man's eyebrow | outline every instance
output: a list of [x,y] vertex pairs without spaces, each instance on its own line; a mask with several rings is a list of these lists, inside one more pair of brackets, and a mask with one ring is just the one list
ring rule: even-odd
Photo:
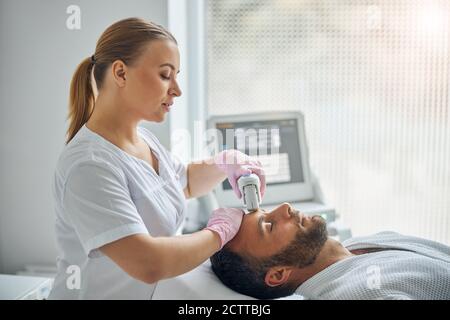
[[[174,71],[175,71],[175,68],[172,64],[168,63],[163,63],[165,64],[161,64],[160,67],[168,66],[169,67]],[[180,70],[178,70],[177,74],[180,73]]]

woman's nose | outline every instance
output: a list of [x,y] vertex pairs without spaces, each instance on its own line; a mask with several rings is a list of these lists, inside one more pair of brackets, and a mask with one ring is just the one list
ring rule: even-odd
[[179,87],[177,82],[175,82],[175,85],[170,89],[169,94],[174,96],[178,97],[182,95],[182,92],[180,88]]

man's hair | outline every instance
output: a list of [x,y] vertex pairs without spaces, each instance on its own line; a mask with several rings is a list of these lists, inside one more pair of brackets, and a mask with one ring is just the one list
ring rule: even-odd
[[265,282],[265,277],[268,270],[274,263],[273,258],[263,259],[256,259],[250,256],[243,258],[238,254],[224,247],[223,249],[215,253],[210,259],[212,265],[212,269],[219,279],[227,286],[240,293],[260,299],[274,299],[290,295],[294,293],[296,289],[295,285],[287,283],[273,287],[268,286]]

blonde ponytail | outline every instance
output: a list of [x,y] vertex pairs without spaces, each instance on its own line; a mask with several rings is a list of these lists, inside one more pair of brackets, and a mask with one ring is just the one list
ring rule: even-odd
[[88,120],[93,111],[95,99],[91,81],[91,73],[93,65],[91,58],[89,57],[82,61],[78,66],[72,78],[70,88],[69,111],[68,117],[70,124],[67,133],[67,139],[66,143],[67,145],[80,129]]

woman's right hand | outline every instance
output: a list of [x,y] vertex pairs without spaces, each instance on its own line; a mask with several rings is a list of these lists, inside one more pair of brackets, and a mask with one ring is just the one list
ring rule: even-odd
[[264,197],[265,189],[266,189],[265,174],[260,162],[237,150],[231,149],[229,150],[225,150],[221,152],[214,157],[214,161],[219,170],[227,174],[230,185],[238,198],[240,199],[242,195],[237,183],[237,180],[243,175],[254,173],[260,178],[260,192],[261,198]]
[[243,218],[244,212],[242,209],[232,208],[220,208],[215,210],[214,210],[211,216],[205,229],[210,230],[215,232],[219,235],[221,242],[220,249],[222,249],[225,244],[235,237],[240,227]]

